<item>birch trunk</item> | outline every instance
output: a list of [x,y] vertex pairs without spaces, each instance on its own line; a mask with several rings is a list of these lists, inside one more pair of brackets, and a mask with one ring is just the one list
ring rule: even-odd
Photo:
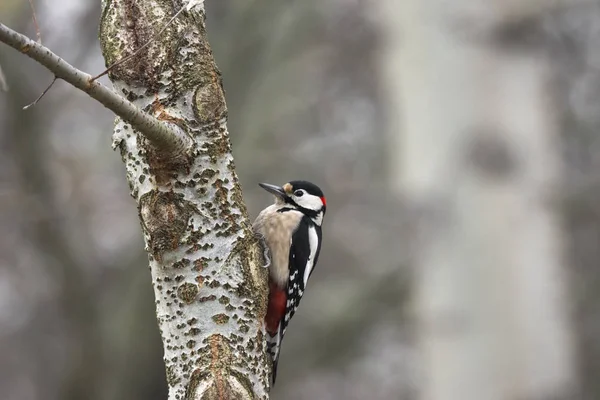
[[[227,112],[220,74],[215,64],[206,35],[204,8],[199,6],[192,11],[183,13],[136,57],[112,70],[109,76],[116,89],[139,107],[187,135],[191,144],[189,148],[173,152],[154,147],[128,124],[117,118],[113,138],[115,147],[120,149],[133,197],[137,203],[149,260],[156,301],[157,317],[163,342],[167,378],[170,399],[267,399],[268,365],[264,346],[262,322],[266,309],[267,285],[261,250],[252,234],[234,166],[226,124]],[[180,1],[146,0],[104,0],[100,28],[101,47],[108,66],[125,57],[153,38],[184,4]]]
[[421,398],[429,400],[486,400],[572,398],[574,386],[574,359],[563,277],[563,241],[552,197],[558,188],[560,173],[558,157],[556,111],[553,107],[549,63],[540,44],[540,33],[537,28],[544,1],[496,1],[463,0],[450,3],[432,0],[383,1],[388,34],[384,59],[386,83],[390,100],[391,138],[394,144],[393,185],[416,207],[418,226],[415,252],[417,333],[424,366],[424,384]]

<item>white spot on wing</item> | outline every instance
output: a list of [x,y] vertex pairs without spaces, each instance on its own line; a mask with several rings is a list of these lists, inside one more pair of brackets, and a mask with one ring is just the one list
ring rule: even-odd
[[304,280],[304,287],[306,288],[309,277],[312,270],[314,266],[314,261],[316,254],[318,246],[318,237],[316,229],[314,226],[309,226],[308,234],[309,238],[310,254],[305,268],[303,280]]

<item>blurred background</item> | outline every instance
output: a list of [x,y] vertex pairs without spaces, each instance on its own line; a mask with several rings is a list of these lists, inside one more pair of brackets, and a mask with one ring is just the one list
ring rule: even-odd
[[[250,0],[206,1],[209,38],[224,79],[234,157],[252,220],[271,198],[256,186],[257,182],[283,183],[296,178],[316,182],[329,197],[319,269],[286,337],[273,399],[410,399],[418,388],[420,361],[411,337],[409,259],[406,244],[411,236],[400,198],[392,188],[397,180],[395,142],[388,134],[398,112],[387,107],[397,101],[389,98],[392,75],[384,73],[394,25],[384,13],[395,0]],[[0,44],[0,62],[10,89],[0,94],[0,400],[68,399],[166,399],[166,386],[161,344],[155,319],[153,293],[134,200],[130,198],[120,155],[110,149],[113,115],[82,93],[59,81],[36,107],[23,111],[53,79],[50,73],[19,53]],[[590,1],[550,10],[541,22],[543,52],[551,59],[556,110],[561,123],[559,154],[569,200],[560,210],[570,285],[569,321],[579,355],[577,365],[582,399],[600,399],[600,178],[600,2]],[[93,74],[105,69],[97,38],[100,4],[94,0],[34,1],[43,43],[76,67]],[[35,38],[29,3],[19,0],[0,1],[0,22]]]

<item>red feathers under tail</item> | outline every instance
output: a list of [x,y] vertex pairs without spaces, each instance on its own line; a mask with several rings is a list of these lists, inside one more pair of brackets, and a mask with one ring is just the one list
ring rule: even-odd
[[271,375],[272,386],[274,386],[276,378],[278,360],[282,337],[281,327],[280,323],[285,314],[286,308],[287,296],[286,291],[279,288],[274,282],[270,281],[269,284],[270,289],[267,313],[265,320],[266,331],[268,335],[267,340],[267,348],[272,360],[272,377]]

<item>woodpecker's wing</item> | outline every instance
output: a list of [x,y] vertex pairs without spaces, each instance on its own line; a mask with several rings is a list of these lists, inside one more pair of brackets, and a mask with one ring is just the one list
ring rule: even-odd
[[304,217],[300,223],[292,238],[290,250],[289,263],[290,271],[287,289],[288,291],[285,318],[284,316],[282,327],[282,333],[285,333],[288,324],[298,307],[307,285],[310,276],[314,270],[320,249],[321,235],[321,228],[315,225],[308,217]]

